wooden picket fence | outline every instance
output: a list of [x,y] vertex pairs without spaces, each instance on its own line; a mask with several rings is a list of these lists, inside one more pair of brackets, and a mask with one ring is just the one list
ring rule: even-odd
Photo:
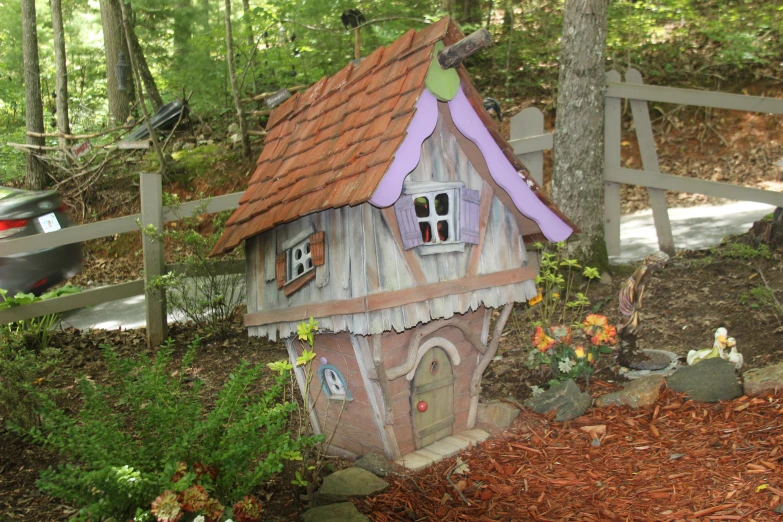
[[[620,184],[632,184],[648,187],[660,249],[673,254],[674,245],[664,191],[669,190],[783,206],[783,195],[779,192],[669,175],[660,172],[647,101],[777,114],[783,114],[783,99],[644,85],[639,71],[630,68],[623,83],[617,71],[607,73],[605,128],[605,228],[607,247],[611,256],[620,255]],[[0,243],[0,257],[96,239],[139,230],[139,224],[163,230],[163,223],[176,221],[205,204],[205,213],[209,214],[237,208],[242,192],[181,204],[176,210],[162,205],[162,182],[160,174],[141,174],[140,187],[141,213],[4,242]],[[54,313],[58,313],[145,294],[148,344],[156,347],[166,336],[165,296],[147,285],[144,278],[0,311],[0,325]],[[511,118],[511,143],[515,152],[539,183],[543,182],[543,152],[553,148],[553,134],[545,132],[543,114],[539,109],[530,107]],[[642,158],[643,170],[621,168],[621,104],[623,98],[629,99]],[[162,244],[144,235],[143,240],[144,267],[146,279],[183,267],[164,264]],[[245,273],[244,259],[231,262],[218,262],[220,272],[227,274]]]
[[[725,183],[661,174],[647,102],[658,102],[783,115],[783,99],[644,85],[639,70],[628,69],[623,83],[617,71],[607,72],[607,88],[605,96],[605,121],[604,136],[605,158],[604,176],[605,188],[605,235],[609,256],[619,256],[621,251],[620,232],[620,184],[629,184],[647,187],[660,249],[670,254],[674,254],[674,243],[664,190],[692,193],[743,201],[750,201],[783,206],[783,193]],[[536,108],[530,107],[511,118],[511,143],[516,154],[540,184],[543,180],[543,151],[553,149],[553,134],[545,132],[543,114]],[[621,114],[623,98],[629,99],[644,170],[627,169],[621,166]]]
[[[203,206],[205,215],[238,208],[241,192],[180,204],[176,209],[162,206],[162,179],[160,174],[144,173],[140,176],[140,191],[141,213],[125,216],[8,241],[0,243],[0,257],[96,239],[122,233],[137,231],[150,225],[162,232],[164,223],[178,221],[181,216],[188,216]],[[146,284],[150,278],[172,271],[181,271],[186,269],[179,265],[164,264],[164,244],[143,234],[144,278],[118,284],[87,290],[77,293],[0,311],[0,325],[50,314],[64,312],[145,294],[148,345],[157,346],[164,340],[167,333],[166,322],[165,297],[160,291]],[[228,262],[217,262],[216,273],[231,274],[245,273],[244,259]]]

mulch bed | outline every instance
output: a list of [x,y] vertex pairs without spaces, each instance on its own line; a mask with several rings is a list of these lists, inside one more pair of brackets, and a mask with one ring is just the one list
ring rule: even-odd
[[[452,473],[450,485],[446,475],[456,464],[454,457],[412,476],[395,475],[385,493],[356,502],[359,510],[376,522],[428,520],[515,521],[521,520],[650,521],[720,520],[767,521],[783,519],[783,421],[783,394],[760,398],[743,397],[733,401],[714,404],[696,403],[668,389],[653,406],[634,410],[623,408],[591,409],[587,415],[568,423],[556,423],[524,409],[511,430],[501,437],[492,438],[462,456],[470,470],[462,475]],[[580,426],[605,424],[607,430],[599,447],[592,447],[590,437]],[[610,383],[596,382],[593,391],[614,389]]]

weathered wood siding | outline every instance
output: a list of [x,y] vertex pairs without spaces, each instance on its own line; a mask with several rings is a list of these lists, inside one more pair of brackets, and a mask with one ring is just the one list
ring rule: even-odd
[[[365,203],[356,207],[344,207],[313,214],[260,235],[249,247],[258,249],[258,258],[250,258],[264,270],[256,279],[255,301],[248,300],[248,312],[268,311],[336,300],[347,299],[415,287],[415,271],[408,266],[380,209]],[[348,331],[361,336],[393,330],[399,332],[438,318],[446,318],[485,306],[494,308],[508,303],[525,301],[537,294],[532,280],[524,282],[442,297],[375,312],[344,315],[337,308],[330,317],[318,317],[320,328],[333,332]],[[451,129],[439,121],[433,135],[423,143],[421,162],[406,180],[413,181],[461,181],[469,188],[481,191],[487,186],[459,147]],[[311,225],[325,232],[326,263],[316,269],[316,279],[287,298],[278,288],[275,279],[274,260],[284,242]],[[526,266],[527,257],[514,215],[494,196],[489,210],[488,223],[476,272],[479,276]],[[465,251],[422,256],[414,249],[408,259],[419,264],[428,284],[465,278],[474,245],[465,245]],[[296,321],[249,327],[250,335],[267,336],[272,340],[287,337],[296,331]]]

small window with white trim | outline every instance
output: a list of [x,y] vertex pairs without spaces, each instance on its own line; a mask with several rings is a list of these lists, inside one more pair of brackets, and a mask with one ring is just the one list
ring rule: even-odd
[[314,269],[314,267],[311,256],[311,248],[310,239],[309,237],[287,250],[286,255],[287,273],[286,282],[290,282]]
[[321,383],[323,392],[330,399],[343,401],[346,400],[350,401],[352,398],[345,379],[339,370],[335,367],[329,364],[324,364],[319,368],[318,373]]
[[394,206],[403,246],[406,250],[417,247],[420,255],[464,251],[464,244],[477,244],[479,232],[479,212],[480,194],[478,190],[470,189],[461,182],[412,181],[404,183],[402,194]]

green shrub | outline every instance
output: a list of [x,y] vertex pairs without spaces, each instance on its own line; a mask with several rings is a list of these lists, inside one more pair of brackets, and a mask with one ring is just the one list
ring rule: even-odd
[[0,340],[0,418],[12,424],[27,428],[32,428],[38,424],[39,419],[36,410],[40,407],[44,391],[39,386],[44,378],[58,362],[58,351],[50,348],[40,350],[32,350],[26,347],[24,337],[20,332],[13,330],[3,330]]
[[[144,234],[172,245],[174,251],[179,253],[178,260],[182,269],[152,279],[151,284],[165,291],[168,311],[182,313],[200,329],[223,339],[229,335],[233,323],[232,318],[235,308],[245,302],[245,273],[224,274],[225,269],[233,261],[243,259],[241,250],[225,255],[218,262],[209,258],[209,254],[220,236],[230,212],[201,217],[206,210],[205,202],[189,216],[181,216],[178,225],[162,234],[155,230],[144,230]],[[164,203],[178,213],[179,201],[176,196],[165,195]],[[212,225],[211,233],[203,234],[198,230],[208,222]]]
[[33,440],[59,450],[69,464],[42,472],[38,485],[42,490],[80,506],[79,520],[97,520],[113,517],[117,520],[127,520],[137,514],[137,509],[148,510],[153,500],[167,490],[182,491],[196,482],[196,474],[189,472],[178,474],[179,469],[216,469],[215,477],[201,477],[199,484],[225,506],[231,506],[283,469],[284,461],[298,455],[301,448],[315,444],[316,437],[293,437],[289,430],[289,419],[298,406],[295,402],[279,402],[290,377],[287,370],[276,376],[275,384],[261,393],[251,392],[264,368],[241,361],[224,385],[213,408],[207,413],[200,397],[202,386],[200,381],[186,379],[187,371],[193,362],[199,341],[197,336],[176,372],[170,368],[173,343],[169,340],[152,359],[144,355],[136,359],[122,358],[110,347],[102,346],[108,369],[107,385],[81,379],[79,386],[85,402],[74,418],[47,399],[41,411],[41,426],[28,431]]
[[[48,314],[43,316],[6,324],[1,327],[0,334],[6,336],[12,335],[23,338],[25,344],[32,349],[46,349],[52,332],[60,320],[60,314]],[[62,296],[81,292],[80,288],[67,284],[62,287],[45,293],[39,297],[31,293],[18,293],[13,297],[7,297],[7,291],[0,288],[0,310],[8,309]]]

